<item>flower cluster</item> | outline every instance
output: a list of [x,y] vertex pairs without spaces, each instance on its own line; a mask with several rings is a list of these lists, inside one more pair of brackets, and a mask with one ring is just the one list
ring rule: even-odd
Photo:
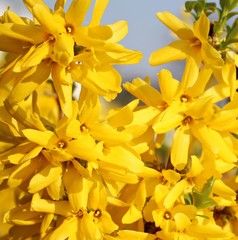
[[[163,69],[158,74],[158,89],[150,84],[150,79],[137,78],[130,82],[122,84],[121,74],[112,66],[119,64],[135,64],[142,58],[141,52],[128,49],[118,43],[126,36],[128,29],[125,20],[106,25],[99,23],[110,0],[96,0],[93,5],[91,1],[73,0],[65,11],[66,1],[56,0],[54,9],[50,9],[42,0],[22,0],[33,16],[33,20],[18,16],[8,8],[0,18],[0,51],[4,52],[0,73],[0,190],[14,198],[2,221],[11,225],[5,239],[80,240],[174,240],[236,239],[238,235],[238,207],[237,202],[238,182],[237,171],[238,143],[238,87],[237,77],[238,57],[238,26],[236,21],[231,25],[227,24],[237,12],[233,12],[238,3],[234,0],[220,0],[219,8],[215,3],[208,3],[204,0],[190,1],[185,2],[185,9],[193,18],[193,22],[189,24],[168,12],[159,12],[156,17],[176,35],[177,40],[151,54],[149,61],[152,67],[178,60],[186,61],[181,80],[175,79],[170,71]],[[103,99],[109,102],[116,99],[122,87],[136,98],[125,105],[104,110]],[[86,26],[84,20],[90,6],[94,5],[91,20]],[[208,17],[218,11],[218,20],[212,22]],[[80,84],[80,92],[75,92],[75,83]]]

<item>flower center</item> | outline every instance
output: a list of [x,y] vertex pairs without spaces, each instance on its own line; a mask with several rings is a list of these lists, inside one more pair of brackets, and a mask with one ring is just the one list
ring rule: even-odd
[[171,219],[172,215],[171,216],[171,212],[167,211],[165,211],[164,216],[163,215],[164,219],[168,220]]
[[95,209],[94,216],[94,217],[98,218],[102,215],[101,210],[97,209],[96,211]]
[[89,130],[85,124],[82,124],[80,127],[80,131],[83,133],[88,133],[89,131]]
[[66,23],[65,26],[66,32],[72,35],[74,34],[75,30],[74,26],[71,24]]
[[183,125],[187,126],[191,124],[192,124],[193,120],[194,119],[190,116],[188,116],[184,118],[182,122]]
[[80,209],[77,213],[77,217],[82,218],[84,214],[82,210]]
[[191,97],[189,95],[183,94],[180,96],[180,101],[183,102],[187,102],[191,101]]
[[61,139],[57,142],[57,147],[63,149],[65,149],[67,146],[67,142],[65,140]]

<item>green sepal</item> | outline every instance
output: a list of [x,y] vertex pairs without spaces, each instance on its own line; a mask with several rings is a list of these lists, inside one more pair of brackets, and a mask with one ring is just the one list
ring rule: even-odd
[[212,190],[215,181],[212,176],[204,185],[202,191],[200,192],[194,187],[192,191],[193,198],[193,202],[194,206],[198,208],[198,209],[202,209],[210,207],[216,206],[217,204],[213,199],[209,198],[209,196]]
[[184,200],[186,205],[193,205],[193,197],[191,193],[187,193],[185,194],[184,195]]

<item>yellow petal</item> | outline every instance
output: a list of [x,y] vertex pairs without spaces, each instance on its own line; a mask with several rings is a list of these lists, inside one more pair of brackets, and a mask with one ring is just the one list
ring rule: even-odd
[[[161,93],[164,101],[168,102],[166,103],[171,103],[177,90],[178,90],[179,83],[180,82],[173,78],[173,77],[170,71],[165,69],[162,69],[158,74],[158,80],[160,88]],[[169,88],[168,86],[169,84]]]
[[74,0],[76,1],[72,1],[65,15],[65,20],[66,18],[67,23],[70,23],[74,25],[74,26],[78,26],[82,24],[84,20],[88,10],[90,6],[92,1],[90,0],[84,1],[78,0]]
[[43,199],[35,198],[33,197],[31,204],[31,210],[35,212],[41,212],[53,214],[58,214],[62,216],[67,217],[71,216],[72,214],[68,201],[56,201]]
[[28,53],[23,56],[15,65],[13,70],[16,72],[21,72],[29,68],[40,64],[51,52],[52,51],[51,46],[48,42],[45,42],[36,47],[33,45],[28,52]]
[[171,104],[169,108],[168,108],[163,112],[154,120],[153,127],[154,131],[158,134],[164,133],[169,131],[172,130],[180,125],[181,125],[182,122],[184,118],[184,116],[185,115],[177,113],[179,112],[180,103],[176,101]]
[[109,0],[96,0],[93,11],[92,18],[89,25],[91,26],[95,26],[100,25],[100,22],[106,8],[109,2]]
[[40,131],[33,129],[24,129],[23,132],[24,136],[32,142],[33,142],[42,146],[47,147],[48,144],[52,142],[56,142],[57,139],[54,133],[50,131]]
[[30,211],[30,203],[26,203],[28,204],[24,204],[12,209],[4,215],[4,221],[12,224],[21,225],[33,225],[41,221],[42,214],[37,212],[34,212]]
[[222,180],[217,179],[215,182],[212,190],[214,194],[215,194],[231,201],[235,201],[236,197],[236,192],[225,184]]
[[64,191],[64,187],[62,183],[62,179],[60,178],[57,179],[57,180],[53,182],[48,186],[46,188],[47,192],[51,198],[51,199],[56,200],[62,199],[65,192]]
[[123,107],[117,111],[112,113],[107,119],[108,122],[111,126],[116,127],[120,127],[127,125],[132,122],[133,118],[133,115],[132,110],[139,104],[139,100],[137,99],[127,105]]
[[[133,150],[127,147],[116,146],[110,147],[101,160],[107,162],[112,163],[116,166],[118,166],[127,169],[132,172],[141,172],[143,169],[144,164]],[[114,161],[114,159],[117,159],[117,161]]]
[[77,158],[89,161],[94,161],[102,156],[102,145],[100,144],[96,144],[94,139],[89,135],[84,135],[74,140],[73,140],[68,143],[66,151],[73,156]]
[[71,207],[73,212],[76,213],[82,208],[82,209],[86,209],[87,208],[89,192],[93,184],[93,182],[88,180],[84,178],[71,166],[69,166],[63,176],[63,182],[66,189],[69,201]]
[[[191,136],[190,132],[188,128],[184,126],[180,126],[182,127],[177,128],[173,137],[173,141],[171,151],[171,162],[175,168],[176,169],[180,171],[180,170],[184,169],[187,164],[188,158],[188,153],[191,141]],[[180,150],[183,149],[183,151]]]
[[60,104],[62,110],[67,117],[71,117],[72,113],[72,80],[70,74],[66,72],[66,69],[57,64],[54,64],[52,71],[52,74],[53,82]]
[[35,19],[36,18],[43,28],[47,33],[51,33],[52,35],[56,35],[59,33],[65,33],[66,31],[65,26],[64,28],[65,23],[64,19],[58,15],[53,15],[50,11],[50,10],[45,4],[39,3],[35,3],[32,8]]
[[65,3],[66,5],[66,0],[56,0],[54,7],[54,8],[55,11],[59,10],[64,9]]
[[181,83],[179,86],[179,90],[177,91],[185,92],[189,87],[193,86],[193,85],[197,80],[200,68],[201,61],[196,61],[196,57],[195,59],[192,57],[187,57],[186,62],[186,63],[182,78]]
[[13,104],[17,103],[29,96],[33,91],[41,85],[44,81],[48,80],[50,73],[50,68],[48,64],[48,63],[43,62],[36,66],[35,66],[24,72],[24,74],[21,79],[14,87],[9,97],[9,101]]
[[65,33],[61,33],[56,35],[55,36],[55,40],[53,52],[51,55],[51,57],[53,60],[54,61],[61,65],[61,66],[66,67],[72,62],[74,55],[74,41],[73,37],[69,34]]
[[53,165],[49,164],[39,172],[33,177],[32,176],[30,183],[29,181],[28,191],[31,193],[35,193],[43,189],[61,177],[62,171],[62,166],[56,167]]
[[41,167],[42,163],[41,161],[38,161],[38,159],[31,159],[27,161],[26,161],[21,164],[16,166],[14,170],[11,174],[8,179],[8,186],[11,187],[16,187],[26,181],[33,176],[34,176],[35,172],[36,171]]
[[91,91],[83,87],[81,89],[80,96],[78,101],[79,115],[79,119],[81,123],[83,123],[87,124],[92,122],[92,123],[96,122],[99,118],[100,113],[101,109],[101,104],[98,95]]
[[125,89],[137,98],[144,102],[147,106],[152,106],[156,107],[162,104],[162,97],[160,93],[153,87],[141,78],[136,78],[131,82],[133,83],[127,82],[122,86],[125,88]]
[[149,62],[152,66],[155,66],[178,60],[182,60],[186,58],[189,46],[187,42],[183,40],[176,40],[167,46],[157,50],[150,55]]
[[105,144],[110,145],[114,145],[122,143],[129,142],[131,139],[132,141],[132,136],[129,134],[122,131],[120,132],[113,128],[109,125],[101,123],[95,123],[89,126],[90,128],[91,133],[94,138],[100,141],[105,141]]
[[[46,34],[45,33],[42,29],[37,26],[31,25],[23,25],[11,23],[5,23],[0,25],[0,38],[3,37],[7,37],[21,41],[28,42],[32,44],[38,44],[45,41],[46,40],[45,38]],[[14,28],[14,32],[13,30]],[[1,50],[1,46],[0,48]]]
[[162,23],[164,24],[180,38],[183,39],[188,40],[193,38],[194,36],[194,34],[190,26],[189,26],[183,21],[178,18],[174,15],[169,12],[164,11],[166,12],[161,12],[157,13],[157,16]]
[[112,29],[113,35],[109,40],[111,41],[109,42],[119,42],[121,40],[127,35],[128,31],[128,26],[127,21],[118,21],[112,24],[106,25]]
[[205,126],[200,126],[196,124],[191,128],[193,134],[201,143],[201,144],[214,154],[214,155],[219,157],[225,161],[229,163],[236,162],[237,158],[233,151],[223,139],[221,135],[217,132]]
[[224,61],[223,61],[220,53],[207,42],[203,43],[202,44],[202,51],[201,53],[203,58],[205,62],[208,66],[217,67],[222,67],[224,63]]
[[78,222],[77,217],[70,217],[72,218],[68,218],[64,219],[64,220],[59,227],[50,234],[47,237],[48,240],[61,239],[71,239],[71,236],[75,234],[77,232],[78,228]]
[[193,27],[195,36],[199,39],[202,40],[207,40],[209,32],[210,26],[210,21],[208,17],[207,17],[205,13],[201,13],[201,14],[198,20],[194,23]]
[[187,186],[188,183],[187,182],[184,178],[183,180],[179,181],[170,191],[164,200],[164,207],[168,209],[172,207],[175,202],[181,195],[184,191],[186,186]]
[[45,235],[46,235],[51,223],[52,222],[54,218],[54,214],[50,213],[52,214],[46,214],[43,220],[42,219],[41,229],[40,227],[41,237],[45,237]]
[[94,71],[87,69],[87,73],[85,77],[82,79],[77,80],[82,84],[82,85],[100,95],[105,97],[106,100],[109,101],[113,100],[117,95],[117,94],[121,92],[121,76],[113,67],[109,66],[102,66],[104,67],[99,67],[94,69]]
[[139,210],[136,206],[132,204],[128,210],[125,214],[122,219],[122,223],[125,224],[129,224],[135,222],[143,217],[142,216],[141,210]]
[[176,213],[174,216],[174,218],[176,226],[176,230],[179,231],[183,232],[185,229],[191,225],[191,221],[190,220],[185,214],[181,213]]
[[189,172],[185,175],[189,178],[197,176],[202,173],[202,172],[204,169],[198,157],[194,155],[192,156],[191,157],[191,165],[192,165],[190,169],[189,168]]

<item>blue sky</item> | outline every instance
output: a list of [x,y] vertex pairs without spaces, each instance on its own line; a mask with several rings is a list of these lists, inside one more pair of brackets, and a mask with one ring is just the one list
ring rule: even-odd
[[[123,76],[124,81],[130,81],[137,76],[143,78],[148,75],[153,81],[157,81],[157,73],[160,69],[165,68],[170,69],[175,77],[179,78],[183,70],[183,62],[178,62],[157,67],[151,67],[148,62],[149,55],[155,50],[164,46],[173,40],[173,39],[169,31],[156,17],[156,13],[160,11],[168,11],[182,18],[182,11],[185,1],[186,0],[111,0],[104,14],[102,21],[103,24],[109,24],[119,20],[128,20],[129,33],[121,42],[124,46],[128,48],[142,51],[144,57],[143,58],[140,63],[133,65],[123,65],[118,67],[118,69]],[[27,14],[24,11],[26,10],[20,0],[0,0],[1,2],[0,8],[1,12],[9,5],[13,11],[20,13],[23,15]],[[54,0],[45,0],[46,3],[52,8],[55,2]],[[89,15],[87,19],[91,19]],[[68,1],[69,4],[72,1]]]

